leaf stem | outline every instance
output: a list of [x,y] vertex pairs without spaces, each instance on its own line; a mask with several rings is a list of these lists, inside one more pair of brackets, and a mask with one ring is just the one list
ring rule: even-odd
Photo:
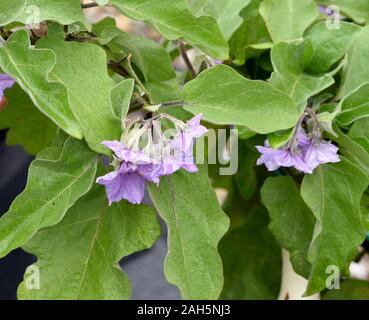
[[178,40],[178,44],[181,55],[190,73],[192,79],[194,79],[197,75],[197,74],[187,54],[187,50],[186,50],[184,42],[182,40]]
[[93,2],[85,4],[82,3],[81,5],[82,9],[85,9],[97,7],[99,6],[97,3]]

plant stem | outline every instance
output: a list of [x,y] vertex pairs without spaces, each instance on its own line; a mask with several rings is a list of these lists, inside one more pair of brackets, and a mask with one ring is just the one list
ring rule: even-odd
[[187,50],[186,50],[184,42],[182,40],[178,40],[178,44],[181,55],[190,73],[192,79],[194,79],[197,75],[195,70],[187,54]]
[[82,4],[81,5],[82,9],[85,9],[97,7],[99,6],[97,3],[93,2],[92,3]]

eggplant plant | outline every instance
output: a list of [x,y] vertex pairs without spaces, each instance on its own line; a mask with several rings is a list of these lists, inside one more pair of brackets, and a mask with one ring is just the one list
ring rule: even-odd
[[[163,269],[167,280],[179,288],[183,299],[277,299],[286,276],[284,271],[291,263],[293,272],[304,279],[300,297],[318,295],[323,299],[369,299],[369,278],[359,280],[350,275],[350,265],[366,257],[365,241],[369,227],[369,29],[369,1],[348,0],[97,0],[93,2],[74,0],[0,0],[0,129],[8,129],[7,145],[20,145],[35,158],[29,169],[27,185],[0,221],[0,259],[19,247],[35,256],[38,262],[28,267],[18,290],[18,299],[129,299],[132,293],[129,279],[118,265],[122,258],[152,247],[161,234],[159,216],[168,228],[168,250]],[[118,27],[112,16],[96,21],[89,18],[91,12],[106,8],[119,13],[134,26],[129,31]],[[147,32],[137,35],[142,25]]]

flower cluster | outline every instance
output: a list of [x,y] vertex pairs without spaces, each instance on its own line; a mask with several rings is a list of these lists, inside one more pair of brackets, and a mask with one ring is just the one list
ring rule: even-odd
[[[190,172],[195,172],[198,170],[194,161],[193,148],[195,139],[204,135],[208,130],[200,124],[201,115],[198,115],[186,123],[164,114],[162,114],[157,117],[146,121],[138,122],[126,129],[121,141],[106,141],[102,143],[114,152],[114,159],[113,163],[115,170],[97,179],[97,183],[105,186],[108,199],[110,204],[125,199],[134,204],[138,204],[142,202],[144,195],[147,181],[159,184],[160,177],[172,174],[180,169],[184,169]],[[161,119],[169,119],[174,125],[174,132],[170,137],[166,137],[161,130]]]
[[310,173],[321,164],[328,163],[335,163],[340,161],[338,154],[337,155],[338,149],[336,146],[329,142],[321,140],[316,137],[309,137],[301,126],[298,126],[295,134],[290,142],[280,149],[273,149],[267,139],[265,142],[265,146],[256,146],[257,150],[261,153],[261,157],[257,160],[257,165],[265,165],[269,171],[274,171],[281,167],[293,167],[304,173]]

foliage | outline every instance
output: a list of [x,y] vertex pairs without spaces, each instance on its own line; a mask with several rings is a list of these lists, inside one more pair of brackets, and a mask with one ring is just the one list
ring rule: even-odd
[[[368,230],[369,128],[369,5],[367,0],[247,0],[124,0],[96,1],[95,6],[110,6],[130,19],[143,22],[153,39],[122,31],[111,17],[91,24],[80,0],[1,0],[0,5],[0,72],[17,81],[12,88],[1,86],[0,129],[9,129],[6,142],[10,145],[21,144],[28,153],[36,156],[29,169],[27,186],[0,220],[0,258],[20,247],[36,256],[42,280],[40,290],[28,290],[27,274],[18,289],[19,299],[130,299],[131,289],[127,275],[120,270],[119,261],[130,254],[152,247],[162,232],[156,214],[163,219],[168,229],[168,252],[164,267],[167,280],[178,287],[184,299],[277,299],[281,284],[282,248],[289,252],[294,270],[307,280],[306,295],[322,292],[323,299],[368,299],[368,283],[349,279],[349,265],[355,258]],[[198,164],[198,172],[192,167],[178,167],[167,173],[159,173],[151,180],[146,171],[147,204],[132,205],[125,200],[109,205],[102,187],[94,183],[98,177],[106,172],[109,159],[116,170],[107,175],[120,175],[120,165],[134,166],[129,161],[112,154],[101,142],[119,140],[126,144],[136,133],[148,143],[155,138],[158,122],[171,129],[181,126],[183,135],[201,127],[190,122],[199,120],[199,113],[208,130],[227,131],[227,135],[208,142],[202,158],[229,150],[231,159],[237,159],[237,172],[225,175],[222,161]],[[304,149],[304,161],[322,146],[338,148],[340,161],[321,159],[307,175],[278,161],[278,152],[292,152],[305,147],[297,144],[300,140],[308,140],[310,149]],[[340,293],[326,290],[327,270],[334,265],[344,279]],[[332,27],[331,19],[318,5],[333,5],[341,10],[337,28]],[[257,151],[267,138],[262,161]],[[238,129],[239,135],[233,140],[229,129]],[[224,201],[217,199],[222,192],[226,194]],[[190,141],[202,135],[193,133]],[[191,143],[188,155],[193,159]],[[133,170],[123,174],[139,174]],[[156,163],[149,163],[153,171]]]

